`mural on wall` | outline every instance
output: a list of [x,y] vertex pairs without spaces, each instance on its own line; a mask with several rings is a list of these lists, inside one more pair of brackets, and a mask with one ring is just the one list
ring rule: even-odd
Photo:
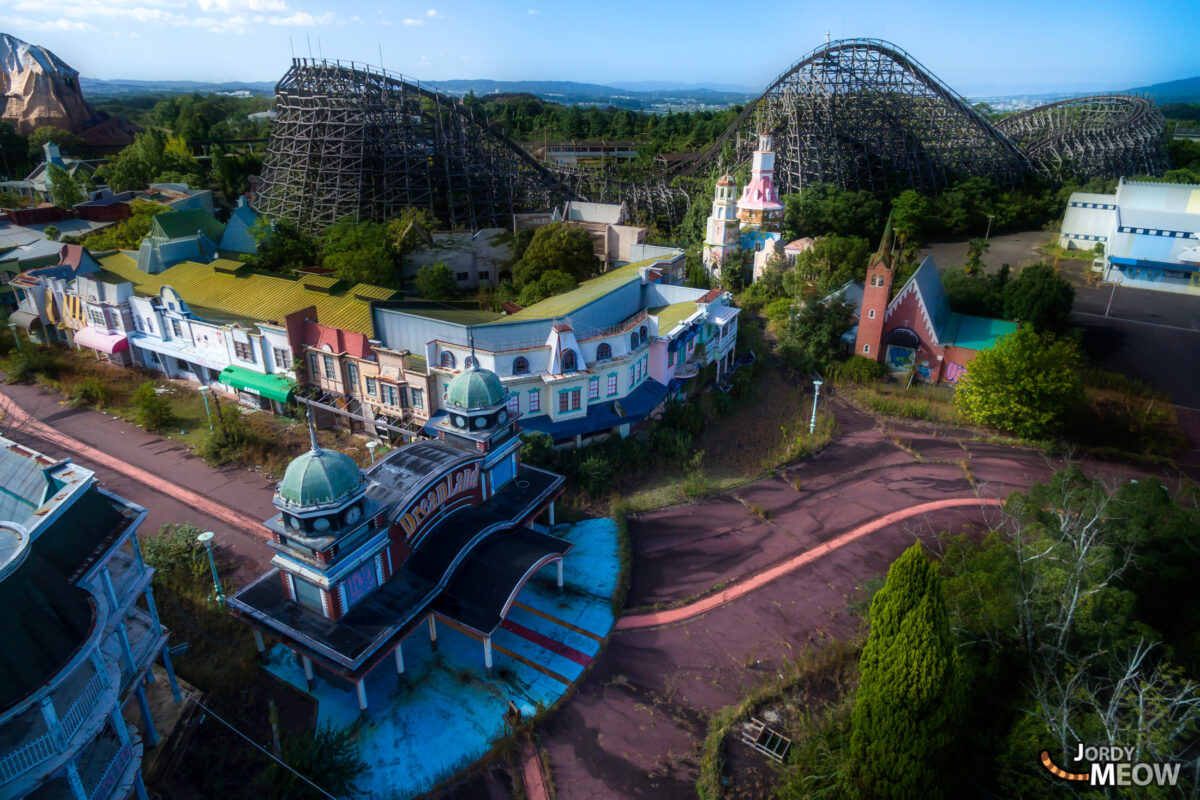
[[928,360],[923,360],[916,366],[916,371],[919,378],[920,379],[927,382],[932,380],[932,369]]
[[945,378],[946,381],[953,384],[957,382],[960,377],[966,372],[966,367],[957,363],[946,361]]
[[886,352],[885,361],[889,369],[896,371],[907,371],[911,369],[914,362],[916,353],[915,349],[893,345],[889,345]]

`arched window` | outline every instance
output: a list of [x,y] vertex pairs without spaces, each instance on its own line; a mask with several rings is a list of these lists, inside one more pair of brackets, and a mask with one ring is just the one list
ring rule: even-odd
[[596,358],[598,360],[603,360],[610,359],[612,356],[611,346],[607,343],[602,343],[597,347]]
[[572,350],[567,350],[563,352],[562,359],[562,368],[564,373],[577,370],[577,358],[575,352]]
[[639,344],[638,334],[635,332],[631,333],[630,340],[631,349],[636,349]]
[[514,375],[525,374],[529,374],[529,365],[528,360],[524,357],[518,357],[514,359],[512,366],[512,372]]
[[440,364],[443,368],[452,369],[456,367],[456,360],[452,352],[448,351],[443,351],[440,358]]
[[474,368],[478,368],[478,364],[477,359],[473,356],[468,356],[465,360],[464,364],[465,368],[469,369]]
[[639,330],[640,343],[645,343],[648,338],[648,330],[646,326],[642,325]]

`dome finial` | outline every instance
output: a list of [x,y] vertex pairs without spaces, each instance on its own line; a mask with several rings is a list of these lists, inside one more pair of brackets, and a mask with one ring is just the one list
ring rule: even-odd
[[313,411],[311,403],[307,405],[307,420],[310,434],[311,446],[312,451],[317,451],[320,449],[318,444],[315,427]]
[[478,369],[478,363],[475,352],[473,332],[473,327],[469,327],[468,329],[471,354],[470,364],[470,368],[474,369]]

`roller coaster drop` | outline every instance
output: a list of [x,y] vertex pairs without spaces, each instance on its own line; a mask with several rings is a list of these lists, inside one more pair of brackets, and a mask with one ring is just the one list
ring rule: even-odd
[[1164,119],[1149,99],[1123,95],[1089,97],[1038,107],[994,124],[897,46],[873,38],[829,42],[801,59],[751,102],[715,143],[683,164],[639,182],[620,181],[613,174],[542,164],[457,99],[401,76],[359,64],[296,58],[276,88],[277,113],[265,158],[259,208],[270,217],[287,217],[314,231],[342,218],[385,219],[407,206],[425,207],[456,229],[510,225],[513,212],[547,209],[569,198],[625,202],[636,215],[665,217],[673,225],[689,202],[685,191],[671,184],[676,177],[713,175],[748,161],[759,131],[774,130],[777,150],[775,180],[781,192],[794,192],[815,181],[872,190],[939,189],[958,177],[985,176],[1007,185],[1034,171],[1055,179],[1068,169],[1076,176],[1160,173],[1164,167]]

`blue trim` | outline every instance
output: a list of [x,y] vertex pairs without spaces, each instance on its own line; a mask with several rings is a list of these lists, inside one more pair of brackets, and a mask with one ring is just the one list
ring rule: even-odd
[[[626,424],[632,424],[641,421],[663,402],[669,388],[652,379],[646,379],[640,386],[624,398],[594,402],[588,405],[586,415],[574,419],[554,421],[546,414],[520,419],[521,426],[524,430],[548,433],[557,440],[607,430]],[[613,408],[615,402],[620,402],[625,415],[619,416]]]
[[1178,272],[1195,272],[1200,271],[1200,266],[1193,265],[1185,263],[1165,262],[1150,260],[1134,259],[1125,257],[1111,256],[1109,258],[1110,263],[1122,266],[1162,269]]

